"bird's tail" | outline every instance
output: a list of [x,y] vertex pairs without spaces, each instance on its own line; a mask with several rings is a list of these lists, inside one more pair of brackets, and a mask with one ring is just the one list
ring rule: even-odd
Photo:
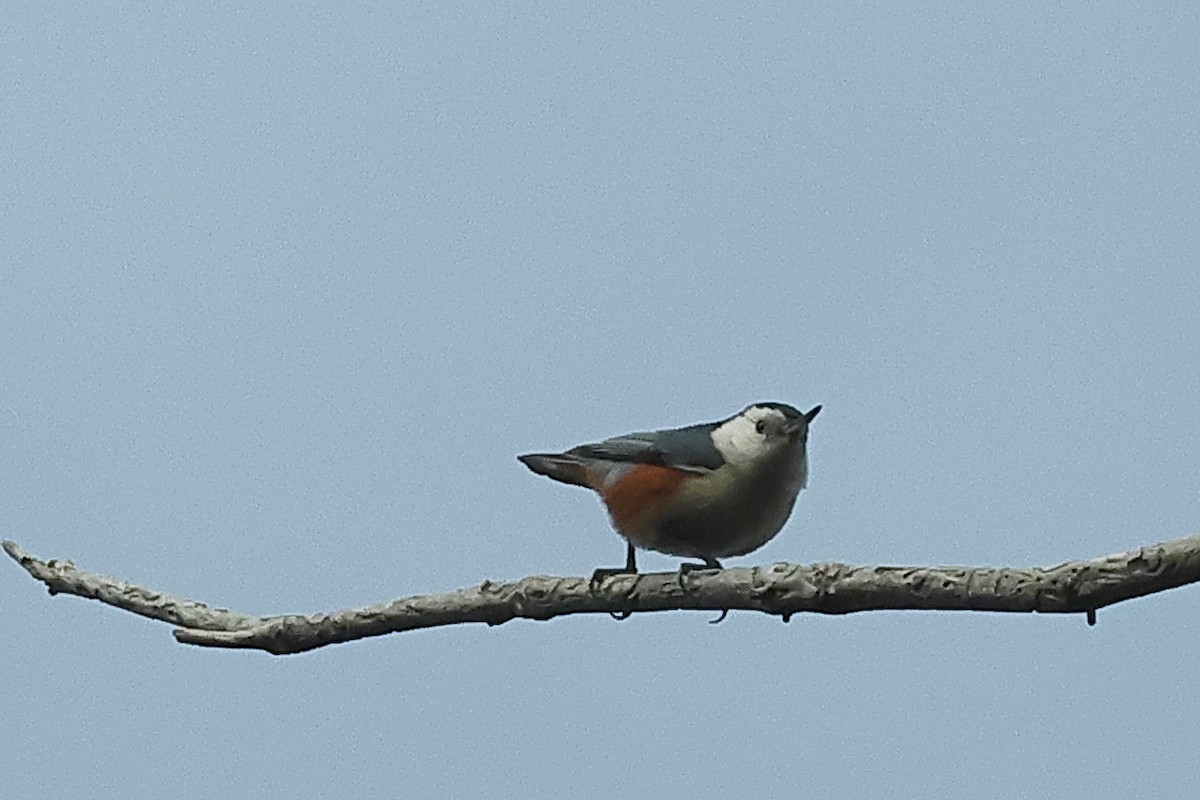
[[536,473],[564,483],[592,488],[592,484],[589,479],[586,463],[578,457],[566,454],[525,454],[517,458],[531,470]]

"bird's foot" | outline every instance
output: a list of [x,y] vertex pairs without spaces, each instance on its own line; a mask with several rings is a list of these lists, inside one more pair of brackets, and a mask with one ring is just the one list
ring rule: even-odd
[[593,573],[589,582],[589,588],[592,593],[596,593],[605,580],[609,578],[624,575],[636,575],[638,570],[625,567],[619,568],[597,568]]
[[702,564],[687,562],[681,564],[679,569],[678,580],[681,589],[685,591],[689,591],[689,586],[687,585],[686,576],[693,572],[699,571],[718,570],[722,570],[723,568],[719,561],[713,558],[706,558]]
[[[627,567],[618,568],[599,568],[594,571],[589,582],[589,589],[592,594],[597,593],[604,581],[609,578],[624,575],[637,575],[637,569]],[[625,610],[618,612],[609,612],[610,616],[620,621],[627,619],[633,614],[632,610]]]

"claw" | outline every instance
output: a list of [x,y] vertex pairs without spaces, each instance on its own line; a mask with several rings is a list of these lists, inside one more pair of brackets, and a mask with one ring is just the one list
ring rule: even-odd
[[[620,575],[636,575],[637,571],[634,546],[628,542],[626,563],[624,567],[616,568],[599,568],[594,571],[589,582],[589,589],[592,594],[598,593],[604,581],[609,578]],[[619,621],[627,620],[634,613],[630,608],[617,612],[608,612],[611,617]]]
[[727,616],[729,612],[729,609],[723,609],[718,617],[709,621],[709,624],[718,624],[724,620]]

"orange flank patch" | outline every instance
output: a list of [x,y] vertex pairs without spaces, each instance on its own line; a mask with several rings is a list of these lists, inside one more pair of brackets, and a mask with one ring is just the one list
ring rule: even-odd
[[679,470],[653,465],[639,465],[631,470],[614,486],[602,495],[614,523],[618,529],[624,531],[638,527],[639,518],[645,519],[644,514],[651,512],[668,503],[679,488],[688,478],[688,474]]

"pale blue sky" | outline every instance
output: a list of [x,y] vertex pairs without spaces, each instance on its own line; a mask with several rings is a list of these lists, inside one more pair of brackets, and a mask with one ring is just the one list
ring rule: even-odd
[[[248,613],[312,612],[533,574],[586,574],[623,556],[594,497],[529,474],[513,456],[633,430],[718,419],[757,399],[826,405],[811,434],[811,484],[781,536],[737,565],[776,561],[1030,565],[1093,556],[1200,531],[1200,15],[1195,5],[853,4],[811,5],[372,4],[343,7],[20,3],[0,22],[0,449],[0,533],[36,553]],[[167,626],[73,598],[51,598],[12,564],[0,567],[0,736],[6,796],[231,797],[725,795],[861,797],[1193,796],[1200,743],[1200,591],[1189,588],[1103,610],[1090,630],[1081,618],[889,613],[791,621],[735,612],[719,627],[686,613],[448,628],[344,645],[292,658],[180,647]],[[678,561],[648,554],[642,567],[673,570]]]

